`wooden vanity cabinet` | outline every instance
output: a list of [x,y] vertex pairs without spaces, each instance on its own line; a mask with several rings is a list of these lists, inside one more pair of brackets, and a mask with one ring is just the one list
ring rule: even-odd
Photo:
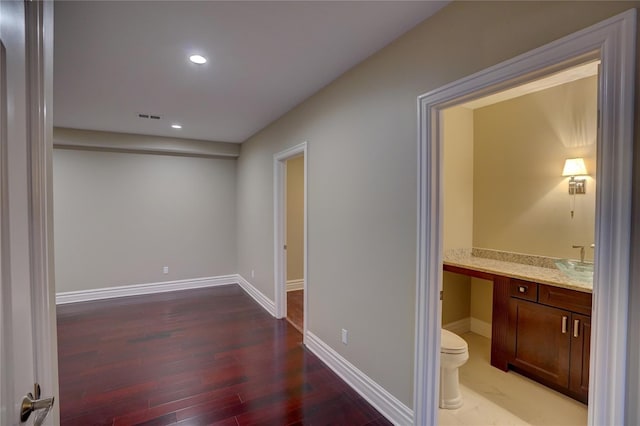
[[569,383],[570,345],[570,334],[567,328],[562,331],[562,324],[567,327],[570,320],[570,312],[550,307],[533,302],[514,298],[510,304],[509,320],[513,345],[513,352],[509,363],[514,367],[534,375],[547,382],[553,383],[563,387],[568,387]]
[[591,294],[518,280],[510,280],[510,299],[508,305],[508,364],[516,370],[553,387],[581,401],[586,403],[588,392],[590,334],[590,316],[585,314],[591,312]]
[[576,314],[572,314],[573,324],[573,332],[571,345],[570,376],[569,387],[570,391],[583,396],[582,401],[586,403],[588,394],[589,378],[590,346],[591,324],[591,320],[590,316]]
[[445,264],[442,268],[446,271],[493,281],[492,331],[491,338],[491,365],[504,371],[513,369],[586,404],[588,396],[592,295],[588,293],[509,277],[459,266]]

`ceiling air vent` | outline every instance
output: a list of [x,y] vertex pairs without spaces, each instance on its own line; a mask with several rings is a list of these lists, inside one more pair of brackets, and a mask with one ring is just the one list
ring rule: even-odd
[[158,115],[156,115],[141,113],[139,113],[137,114],[139,118],[146,119],[159,120],[162,118]]

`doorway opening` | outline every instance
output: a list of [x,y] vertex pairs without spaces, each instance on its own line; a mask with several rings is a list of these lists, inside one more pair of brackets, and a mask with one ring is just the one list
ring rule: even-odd
[[[443,274],[443,165],[442,116],[445,109],[546,77],[587,62],[600,61],[598,111],[599,120],[597,150],[595,232],[592,325],[588,419],[589,424],[623,424],[624,417],[625,386],[627,342],[631,214],[631,192],[632,172],[635,11],[631,10],[595,25],[419,97],[419,142],[418,243],[414,420],[414,424],[436,424],[438,419],[442,309],[441,295]],[[503,283],[502,289],[508,297],[509,285]]]
[[275,305],[277,318],[285,318],[297,329],[301,332],[304,341],[306,337],[308,312],[307,245],[307,143],[305,142],[274,155],[274,239]]
[[304,267],[303,263],[304,227],[304,155],[286,160],[285,175],[286,182],[285,187],[285,241],[286,285],[287,299],[286,318],[292,325],[302,333],[303,329],[304,308],[303,304],[304,296],[304,281],[303,277]]
[[[459,424],[470,410],[475,410],[480,419],[508,424],[586,424],[590,349],[588,328],[591,316],[595,214],[598,71],[599,61],[591,61],[524,85],[443,110],[442,118],[443,170],[443,275],[442,328],[460,336],[468,346],[469,359],[459,366],[459,390],[464,405],[461,410],[439,409],[440,424]],[[562,175],[567,159],[581,158],[587,165],[584,177],[585,193],[569,195],[567,187],[571,179]],[[580,273],[561,272],[556,264],[565,260],[579,265]],[[551,292],[576,301],[575,306],[560,305],[546,297]],[[525,293],[501,294],[502,285],[523,287]],[[541,411],[527,403],[532,399],[552,409]],[[578,322],[574,335],[572,318]]]

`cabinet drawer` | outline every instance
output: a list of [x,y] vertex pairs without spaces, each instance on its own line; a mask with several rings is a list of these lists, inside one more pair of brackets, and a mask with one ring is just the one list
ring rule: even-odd
[[514,279],[511,279],[510,286],[510,295],[513,297],[536,302],[538,297],[538,284],[536,283]]
[[540,284],[539,287],[539,295],[538,302],[547,305],[591,316],[592,302],[592,295],[588,293]]

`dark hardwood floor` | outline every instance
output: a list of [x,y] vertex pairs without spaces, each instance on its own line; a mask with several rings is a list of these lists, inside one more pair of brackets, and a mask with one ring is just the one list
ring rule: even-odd
[[287,319],[298,331],[303,332],[304,310],[304,304],[303,300],[304,290],[297,290],[293,291],[287,291]]
[[383,417],[300,343],[300,334],[286,320],[275,320],[237,286],[228,286],[65,305],[58,306],[58,339],[61,425],[196,425],[303,424],[386,425],[390,423]]

